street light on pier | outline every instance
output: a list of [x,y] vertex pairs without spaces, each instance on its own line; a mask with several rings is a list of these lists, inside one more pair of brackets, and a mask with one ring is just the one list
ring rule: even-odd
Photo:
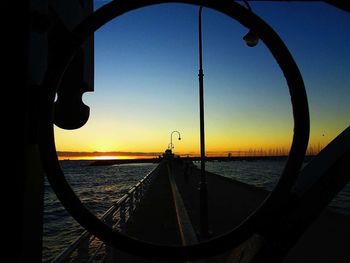
[[[250,29],[248,33],[243,37],[243,39],[249,47],[254,47],[258,44],[259,40],[258,36],[255,32]],[[244,0],[243,2],[246,6],[249,11],[253,11],[252,10],[248,2],[249,1]]]
[[174,148],[174,145],[171,143],[168,144],[168,149],[170,149],[170,150]]
[[171,151],[174,147],[174,143],[173,145],[172,139],[173,133],[177,133],[178,135],[178,140],[181,140],[181,136],[179,132],[177,131],[172,131],[170,137],[170,143],[168,145],[168,149],[171,149]]
[[199,8],[198,24],[199,26],[198,30],[199,34],[199,71],[198,75],[199,81],[199,96],[200,118],[200,150],[201,168],[199,189],[200,197],[200,236],[203,238],[208,237],[209,233],[208,220],[208,195],[206,178],[205,169],[205,145],[204,122],[204,107],[203,76],[204,78],[202,63],[202,11],[203,7],[201,5]]
[[[198,33],[199,41],[198,39],[199,47],[199,70],[198,74],[199,82],[199,97],[200,119],[200,158],[201,162],[199,190],[200,194],[200,233],[201,238],[205,238],[209,237],[209,228],[208,205],[208,193],[206,177],[205,168],[205,144],[204,121],[204,96],[203,79],[204,75],[203,71],[202,48],[202,11],[203,7],[200,5],[198,16]],[[259,39],[256,33],[251,30],[242,38],[249,47],[255,47],[258,43]],[[242,1],[251,12],[252,10],[247,0]]]

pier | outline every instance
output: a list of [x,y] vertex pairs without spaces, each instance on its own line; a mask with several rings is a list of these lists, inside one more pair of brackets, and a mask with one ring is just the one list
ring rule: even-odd
[[[164,245],[184,246],[214,238],[227,232],[236,227],[259,206],[269,193],[268,191],[215,174],[207,172],[209,223],[210,236],[204,238],[199,235],[200,228],[199,223],[199,193],[198,189],[200,177],[200,170],[192,162],[185,158],[174,158],[170,160],[163,160],[158,166],[147,178],[148,186],[144,188],[142,198],[133,189],[115,206],[114,211],[109,213],[109,219],[110,225],[127,235],[143,241]],[[350,218],[330,211],[326,209],[321,216],[317,219],[300,239],[296,246],[290,250],[288,256],[284,259],[283,263],[302,262],[345,262],[349,259],[346,246],[350,243]],[[98,246],[98,252],[95,245],[85,243],[85,248],[95,249],[92,253],[85,249],[84,253],[97,262],[138,262],[143,263],[163,261],[145,259],[116,250],[102,244]],[[244,252],[232,249],[223,254],[197,262],[241,262],[236,260],[244,254]],[[75,244],[74,248],[78,251],[82,244]],[[53,262],[65,262],[63,257]],[[140,182],[137,187],[142,189]],[[135,199],[140,201],[134,204]],[[73,249],[70,256],[73,255]]]
[[[169,170],[164,167],[169,164],[163,163],[159,174],[145,201],[127,226],[125,233],[133,237],[146,241],[161,244],[179,245],[183,244],[181,237],[181,230],[175,214],[174,200],[172,198],[171,187],[169,178],[173,177],[192,225],[190,225],[195,234],[199,234],[199,195],[198,188],[200,177],[200,170],[193,165],[186,169],[187,164],[181,160],[173,161]],[[210,238],[214,238],[227,232],[238,226],[248,216],[255,210],[268,195],[268,191],[215,174],[207,172],[209,200],[209,227],[211,234]],[[302,237],[298,243],[290,252],[283,263],[302,262],[346,262],[349,258],[346,247],[350,242],[350,218],[330,211],[326,209],[321,216]],[[202,262],[237,262],[234,258],[238,254],[233,249],[223,254],[207,259]],[[140,258],[117,251],[116,256],[116,261],[123,262],[159,262]],[[185,171],[189,172],[187,177]]]
[[[133,216],[132,220],[127,223],[125,233],[135,238],[154,243],[173,245],[182,245],[189,243],[187,239],[193,240],[192,235],[198,236],[199,230],[199,193],[198,189],[200,176],[200,170],[194,166],[180,159],[169,162],[164,162],[160,164],[161,168],[160,173],[149,190],[147,197],[140,207]],[[208,172],[207,174],[208,186],[208,191],[210,194],[208,206],[210,215],[209,220],[210,238],[223,234],[231,230],[238,225],[252,212],[253,212],[266,197],[268,192],[264,190]],[[117,251],[115,254],[116,261],[123,262],[160,262],[158,261],[152,261]],[[221,255],[202,262],[226,262],[231,252]],[[187,215],[190,220],[190,225],[183,225],[180,221],[186,221]],[[174,179],[177,189],[173,193],[171,182]],[[185,214],[181,214],[175,212],[181,210],[186,210]],[[175,202],[176,198],[180,198],[181,202]],[[200,238],[196,238],[196,242],[201,242]]]

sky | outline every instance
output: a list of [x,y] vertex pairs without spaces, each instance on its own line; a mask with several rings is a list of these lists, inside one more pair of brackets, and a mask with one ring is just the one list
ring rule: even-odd
[[[83,152],[162,152],[169,146],[171,131],[180,131],[181,139],[173,132],[174,152],[180,154],[199,154],[199,137],[198,52],[198,7],[184,4],[162,4],[135,10],[111,21],[95,32],[95,61],[94,92],[84,93],[83,102],[90,107],[90,119],[84,126],[77,130],[65,130],[55,127],[56,147],[58,151]],[[262,41],[254,48],[247,47],[241,38],[249,31],[234,20],[214,10],[204,8],[202,15],[206,153],[210,154],[246,152],[256,149],[281,149],[288,150],[291,144],[293,131],[293,116],[287,84],[279,67]],[[310,108],[310,147],[324,147],[350,124],[350,14],[321,2],[252,2],[250,4],[254,13],[261,17],[277,32],[291,52],[303,76]],[[108,1],[94,1],[96,9]]]

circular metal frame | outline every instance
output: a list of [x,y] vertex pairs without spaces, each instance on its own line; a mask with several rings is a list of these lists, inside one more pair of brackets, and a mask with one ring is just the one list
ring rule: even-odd
[[[304,158],[309,138],[309,115],[307,98],[303,81],[297,65],[283,42],[270,26],[257,16],[247,9],[231,0],[214,1],[210,0],[185,0],[179,1],[143,0],[120,0],[110,2],[96,11],[84,20],[71,34],[71,38],[66,40],[61,49],[61,53],[56,55],[55,63],[49,66],[40,95],[39,145],[43,164],[49,181],[57,196],[67,210],[82,226],[107,244],[123,251],[143,257],[164,260],[190,260],[211,257],[235,247],[255,233],[262,231],[267,228],[272,219],[279,216],[278,211],[289,197],[291,188],[295,182]],[[71,188],[66,180],[59,164],[55,146],[53,116],[53,105],[56,91],[67,66],[81,44],[99,28],[109,21],[127,12],[143,7],[161,3],[181,3],[199,5],[216,10],[236,20],[244,26],[253,30],[266,45],[279,65],[286,79],[290,92],[294,121],[294,131],[292,144],[289,157],[284,170],[275,188],[258,209],[252,214],[239,226],[228,233],[211,240],[188,246],[168,246],[143,242],[121,234],[107,226],[94,215],[84,206]]]

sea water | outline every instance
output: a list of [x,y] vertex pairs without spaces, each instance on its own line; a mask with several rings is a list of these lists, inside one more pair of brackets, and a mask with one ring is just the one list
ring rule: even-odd
[[[206,170],[227,177],[252,185],[263,188],[267,190],[272,190],[274,187],[283,171],[286,161],[266,160],[258,160],[254,161],[246,161],[224,162],[206,162]],[[341,192],[339,192],[329,205],[329,207],[339,213],[345,214],[350,216],[350,183],[348,183]]]
[[[90,209],[95,215],[100,216],[120,198],[133,186],[147,174],[156,167],[156,164],[131,164],[107,166],[91,166],[91,161],[61,161],[60,163],[67,180],[74,191],[86,207]],[[47,180],[45,182],[44,209],[43,249],[43,262],[49,262],[83,232],[83,228],[73,219],[63,207],[50,186]]]
[[[111,205],[121,197],[143,177],[155,168],[157,164],[128,164],[108,166],[90,166],[91,161],[61,161],[61,166],[68,181],[73,189],[85,206],[98,216],[102,215]],[[62,206],[46,180],[45,182],[44,217],[43,252],[43,262],[49,262],[83,232],[82,228],[66,211]],[[255,161],[213,162],[206,162],[206,170],[224,176],[246,183],[269,190],[273,189],[284,167],[285,161],[267,160],[257,160]],[[342,213],[350,215],[350,183],[337,196],[330,204],[330,208]]]

